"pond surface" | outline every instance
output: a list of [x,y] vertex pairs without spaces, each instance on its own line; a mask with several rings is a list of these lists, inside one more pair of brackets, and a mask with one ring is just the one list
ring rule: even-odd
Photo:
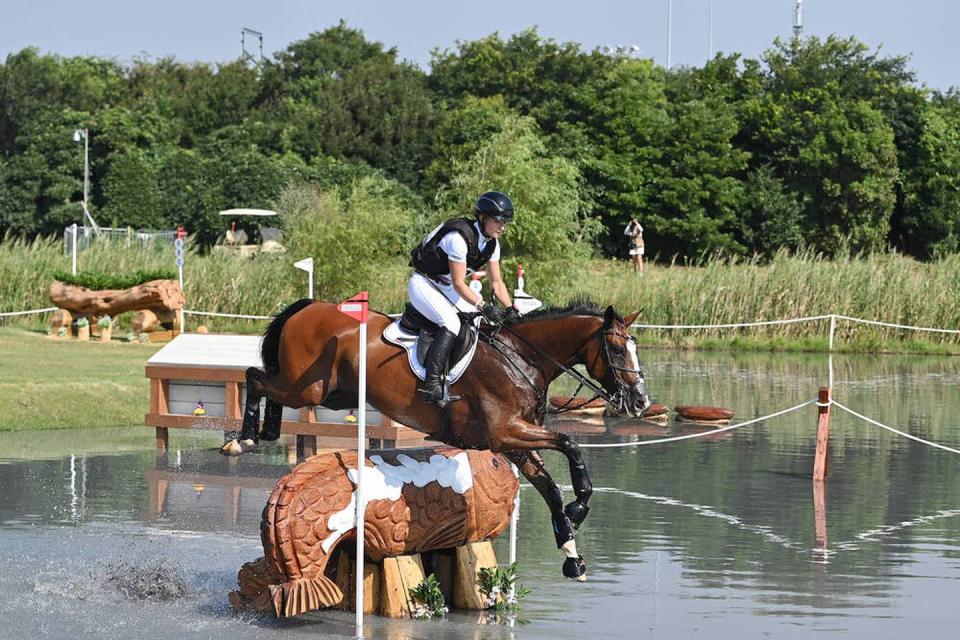
[[[960,456],[903,439],[836,410],[832,417],[829,477],[822,495],[815,496],[811,475],[816,435],[815,406],[738,430],[670,444],[584,449],[595,487],[589,518],[577,541],[589,565],[589,580],[581,584],[563,580],[545,506],[531,487],[522,488],[518,552],[521,582],[532,590],[523,607],[523,626],[479,625],[476,616],[453,612],[444,621],[422,622],[367,618],[368,638],[667,638],[690,637],[731,638],[956,638],[960,589]],[[281,638],[352,637],[352,613],[321,612],[284,622],[233,613],[226,599],[241,565],[262,555],[258,530],[260,514],[272,486],[292,465],[287,447],[275,446],[232,463],[216,454],[217,440],[199,432],[173,432],[169,456],[156,458],[149,428],[4,434],[0,444],[0,636],[28,638]],[[738,421],[762,416],[812,399],[829,378],[826,356],[744,355],[650,351],[642,354],[654,400],[667,404],[708,404],[732,408]],[[960,359],[882,356],[834,357],[836,399],[881,422],[954,448],[960,447]],[[689,427],[610,422],[597,424],[564,422],[557,427],[577,432],[582,444],[639,441],[691,432]],[[546,454],[552,475],[568,484],[566,463],[556,454]],[[507,558],[506,536],[495,543],[502,562]],[[819,522],[814,498],[822,500]]]

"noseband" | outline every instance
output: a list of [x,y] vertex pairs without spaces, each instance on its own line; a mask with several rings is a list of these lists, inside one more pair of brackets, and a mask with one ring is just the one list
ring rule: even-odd
[[628,343],[633,342],[635,345],[635,339],[631,336],[615,329],[599,330],[597,335],[603,346],[608,369],[612,376],[617,387],[617,391],[612,394],[607,401],[621,410],[626,410],[626,400],[628,391],[632,385],[623,380],[621,372],[637,374],[641,380],[646,379],[641,369],[628,367],[615,364],[610,350],[610,346],[606,336],[611,335],[622,338]]

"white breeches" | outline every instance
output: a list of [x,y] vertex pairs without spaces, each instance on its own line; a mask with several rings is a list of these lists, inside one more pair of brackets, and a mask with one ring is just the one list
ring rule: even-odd
[[458,336],[462,324],[457,314],[458,310],[465,312],[475,311],[474,306],[457,294],[453,286],[437,283],[430,280],[418,273],[414,273],[409,280],[407,286],[409,300],[417,310],[431,321]]

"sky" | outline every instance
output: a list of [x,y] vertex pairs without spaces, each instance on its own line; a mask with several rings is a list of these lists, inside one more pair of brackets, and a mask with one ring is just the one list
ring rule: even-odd
[[[241,52],[240,33],[244,26],[264,33],[264,55],[284,49],[293,42],[344,20],[369,38],[397,48],[400,56],[428,70],[432,49],[454,49],[457,41],[474,40],[496,32],[505,37],[534,26],[542,36],[562,42],[573,41],[588,49],[605,46],[636,45],[640,56],[667,63],[667,4],[672,4],[672,64],[701,66],[708,55],[712,5],[713,50],[758,57],[779,36],[786,39],[791,33],[795,0],[488,0],[480,3],[461,0],[376,1],[372,0],[278,0],[254,2],[249,0],[166,0],[146,2],[131,0],[0,0],[0,58],[29,46],[65,56],[94,55],[128,61],[136,57],[173,56],[182,61],[222,62],[238,58]],[[941,91],[960,84],[960,69],[956,30],[960,22],[960,3],[931,0],[892,2],[888,0],[803,0],[804,35],[855,37],[886,55],[909,55],[919,83]]]

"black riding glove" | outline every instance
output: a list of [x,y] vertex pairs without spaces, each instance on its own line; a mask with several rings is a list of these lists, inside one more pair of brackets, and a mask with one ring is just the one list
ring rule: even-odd
[[515,306],[511,306],[506,309],[504,315],[503,324],[508,325],[508,326],[518,321],[521,317],[519,310]]
[[488,302],[483,305],[481,312],[482,316],[487,323],[495,325],[503,324],[505,318],[505,314],[504,310],[496,306],[492,302]]

